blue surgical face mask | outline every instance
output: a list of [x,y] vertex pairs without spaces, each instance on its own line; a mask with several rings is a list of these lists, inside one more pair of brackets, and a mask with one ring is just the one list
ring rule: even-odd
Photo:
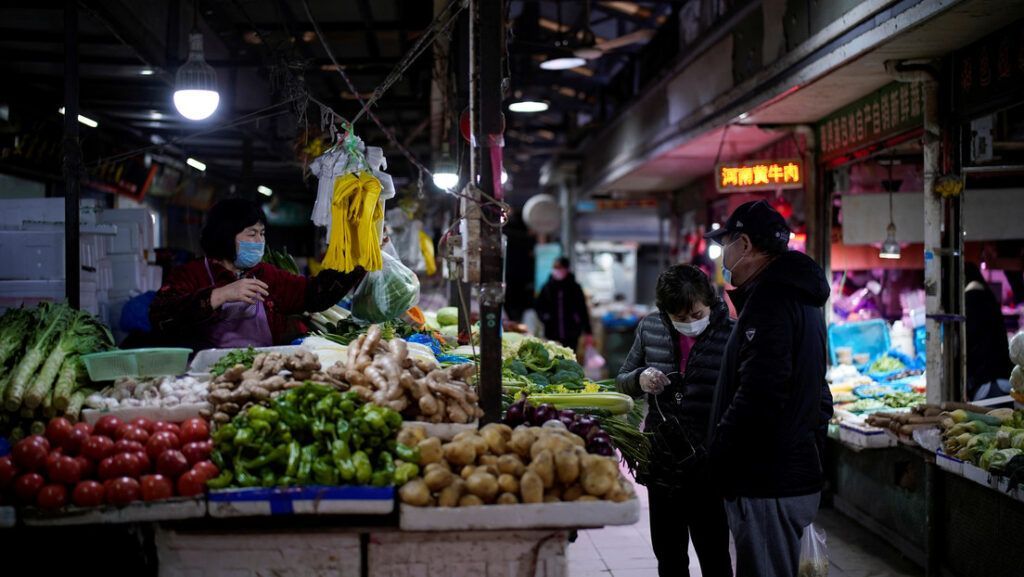
[[248,269],[254,267],[262,260],[264,254],[265,242],[260,242],[238,241],[237,255],[234,262],[235,266],[241,269]]
[[746,255],[741,256],[730,268],[725,263],[725,249],[739,241],[741,239],[737,238],[737,239],[723,247],[723,278],[726,283],[730,285],[735,286],[732,281],[732,271],[742,260]]

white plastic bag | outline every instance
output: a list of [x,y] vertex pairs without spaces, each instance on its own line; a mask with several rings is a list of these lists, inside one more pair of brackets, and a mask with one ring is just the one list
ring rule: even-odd
[[801,550],[798,577],[828,577],[830,563],[829,563],[825,531],[818,528],[812,524],[805,528],[801,543]]
[[598,381],[602,379],[602,370],[606,364],[606,360],[597,350],[595,346],[591,344],[586,347],[584,354],[584,363],[583,365],[585,377],[592,381]]
[[417,275],[393,255],[393,251],[382,250],[382,269],[368,273],[352,295],[352,316],[358,320],[371,323],[378,323],[396,319],[417,304],[419,297],[420,285]]

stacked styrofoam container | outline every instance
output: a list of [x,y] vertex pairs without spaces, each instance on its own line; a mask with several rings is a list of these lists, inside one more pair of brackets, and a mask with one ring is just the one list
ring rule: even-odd
[[102,211],[98,216],[99,223],[116,225],[118,231],[116,235],[107,239],[107,261],[113,281],[109,289],[107,305],[104,307],[108,324],[113,328],[115,336],[119,342],[125,335],[120,332],[120,321],[121,313],[128,300],[144,292],[158,290],[162,282],[162,269],[150,262],[155,258],[154,233],[154,225],[152,213],[144,208],[110,209]]
[[[57,301],[65,299],[64,202],[63,198],[0,199],[0,309],[33,304],[46,301]],[[106,255],[106,236],[116,235],[116,226],[97,224],[98,205],[94,199],[81,200],[80,215],[80,260],[83,268],[80,279],[81,308],[95,314],[99,313],[100,303],[106,300],[105,284],[110,278],[109,272],[103,274],[101,265]]]

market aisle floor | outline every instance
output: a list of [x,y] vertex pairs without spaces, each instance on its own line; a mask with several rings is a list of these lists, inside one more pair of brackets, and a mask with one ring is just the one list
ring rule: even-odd
[[[651,547],[647,495],[645,488],[638,485],[637,490],[642,505],[641,518],[636,525],[625,527],[611,527],[580,532],[577,541],[568,547],[569,577],[657,577],[657,563]],[[896,550],[852,521],[833,510],[821,510],[817,521],[827,534],[831,565],[829,577],[922,577],[924,572],[908,560],[902,559]],[[690,577],[700,577],[701,573],[691,544],[689,555],[691,560]]]

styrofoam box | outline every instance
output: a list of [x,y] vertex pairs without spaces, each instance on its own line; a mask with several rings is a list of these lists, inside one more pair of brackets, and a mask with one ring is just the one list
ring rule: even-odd
[[147,522],[178,520],[206,517],[207,505],[205,498],[201,497],[191,498],[179,497],[158,502],[133,503],[123,507],[108,506],[91,508],[71,507],[59,513],[45,513],[37,511],[28,512],[21,517],[27,526],[55,526]]
[[41,231],[23,231],[5,230],[0,232],[0,278],[5,279],[32,280],[59,279],[65,276],[64,237],[63,232]]
[[304,486],[306,487],[234,489],[210,492],[208,509],[212,517],[234,517],[296,515],[385,515],[394,511],[394,487],[344,486]]
[[154,247],[153,233],[154,229],[153,215],[148,209],[142,208],[136,209],[106,209],[101,212],[98,218],[98,222],[114,224],[134,224],[138,226],[139,236],[139,245],[141,250],[152,250]]
[[112,255],[119,254],[142,254],[143,250],[143,243],[142,239],[143,233],[140,227],[135,223],[117,223],[117,234],[108,238],[106,247],[108,254]]
[[[103,260],[107,253],[107,239],[114,236],[117,231],[116,225],[108,225],[96,224],[88,225],[82,224],[79,229],[80,263],[82,267],[89,267],[96,268],[99,262]],[[22,230],[27,231],[56,233],[61,235],[61,259],[63,259],[63,236],[65,232],[64,223],[34,222],[29,222],[22,225]],[[60,275],[50,278],[63,278],[65,272],[61,270]]]
[[971,463],[965,462],[963,466],[963,477],[974,482],[987,487],[992,487],[991,477],[988,472],[976,466]]
[[147,291],[157,291],[162,287],[163,270],[162,266],[152,265],[147,265]]
[[402,503],[400,510],[400,528],[407,531],[451,531],[597,527],[613,525],[633,525],[640,520],[640,504],[638,499],[634,498],[623,502],[599,501],[477,506],[452,508],[442,507],[414,507]]
[[868,448],[884,448],[897,446],[898,442],[892,437],[887,434],[885,430],[873,427],[857,427],[844,423],[840,423],[840,441],[857,447]]
[[202,410],[212,411],[212,405],[208,403],[182,404],[174,407],[129,407],[106,410],[83,409],[81,414],[84,421],[90,424],[94,424],[101,418],[108,415],[113,415],[125,422],[140,418],[145,418],[155,422],[160,421],[179,423],[191,418],[199,417]]
[[961,476],[963,475],[964,467],[964,461],[961,460],[949,455],[947,455],[940,449],[936,454],[936,463],[939,468]]
[[[209,373],[209,369],[223,357],[230,352],[239,349],[231,348],[225,348],[223,349],[205,349],[198,352],[193,359],[189,369],[189,374],[204,374]],[[258,352],[278,352],[288,355],[295,353],[301,350],[299,346],[277,346],[273,347],[254,348]]]
[[148,274],[147,265],[141,255],[136,253],[123,255],[113,254],[106,256],[111,265],[113,289],[119,291],[131,291],[140,292],[144,291],[147,284],[146,279]]
[[[0,200],[0,228],[9,229],[20,229],[24,223],[35,222],[64,223],[65,217],[65,207],[64,198],[6,199]],[[98,203],[95,199],[80,199],[79,224],[88,225],[97,224]]]
[[[57,302],[66,300],[64,280],[7,280],[0,282],[0,310],[22,306],[32,306],[42,302]],[[93,314],[98,314],[97,284],[83,281],[80,285],[80,292],[81,308]]]

